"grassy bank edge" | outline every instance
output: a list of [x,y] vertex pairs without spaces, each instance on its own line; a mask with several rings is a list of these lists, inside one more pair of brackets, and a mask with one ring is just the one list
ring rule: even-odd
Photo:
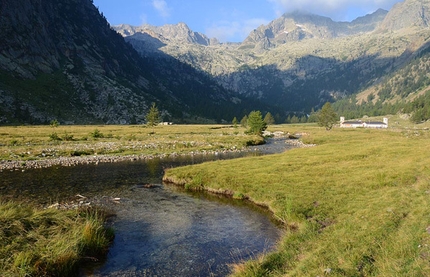
[[0,249],[0,271],[4,277],[13,276],[77,276],[80,265],[84,262],[94,262],[104,257],[113,238],[113,230],[105,227],[105,222],[109,213],[101,209],[93,208],[70,210],[44,209],[36,207],[30,204],[14,202],[0,202],[0,232],[1,236]]
[[273,156],[245,158],[228,161],[220,161],[171,169],[165,172],[164,180],[193,190],[205,190],[245,198],[267,207],[290,227],[273,252],[235,266],[234,276],[320,276],[329,274],[333,276],[428,276],[430,272],[430,207],[428,197],[430,189],[430,159],[426,153],[430,143],[428,131],[391,130],[387,131],[371,130],[335,130],[331,132],[322,132],[315,128],[308,128],[303,142],[319,144],[314,149],[297,149]]

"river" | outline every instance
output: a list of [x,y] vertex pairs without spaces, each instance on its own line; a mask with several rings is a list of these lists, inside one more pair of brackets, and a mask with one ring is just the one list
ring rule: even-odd
[[[20,171],[5,171],[1,173],[0,191],[4,199],[30,200],[45,206],[58,202],[76,200],[76,195],[86,196],[89,201],[100,201],[106,199],[119,198],[119,201],[105,201],[116,216],[108,223],[115,229],[115,238],[105,260],[99,264],[82,270],[81,276],[226,276],[230,271],[229,265],[258,255],[273,248],[283,231],[271,219],[267,212],[247,202],[203,193],[191,193],[175,186],[162,184],[163,168],[199,163],[210,160],[235,158],[246,155],[256,155],[255,151],[246,153],[231,153],[167,158],[69,167],[57,167]],[[284,143],[274,140],[270,144],[260,147],[258,153],[274,153],[288,148]]]

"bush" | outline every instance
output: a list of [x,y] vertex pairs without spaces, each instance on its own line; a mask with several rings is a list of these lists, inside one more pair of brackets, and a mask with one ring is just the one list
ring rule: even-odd
[[90,132],[90,136],[95,139],[99,138],[103,138],[105,136],[97,129],[95,129],[91,134]]
[[65,133],[63,137],[63,140],[66,141],[73,141],[74,139],[73,135],[69,134],[66,132]]
[[51,141],[60,141],[62,140],[58,135],[56,132],[54,132],[50,134],[49,137]]

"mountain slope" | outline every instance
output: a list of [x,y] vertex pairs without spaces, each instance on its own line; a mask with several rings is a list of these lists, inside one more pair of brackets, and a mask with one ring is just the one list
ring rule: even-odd
[[[77,123],[136,123],[143,122],[145,114],[152,102],[156,102],[160,109],[165,120],[186,121],[191,118],[205,118],[211,120],[231,120],[235,110],[243,110],[246,104],[215,82],[205,74],[169,57],[159,64],[160,56],[142,58],[118,33],[111,29],[105,18],[101,16],[90,0],[61,0],[55,1],[25,0],[19,1],[5,0],[0,3],[0,123],[44,123],[56,118],[62,122]],[[228,109],[229,113],[220,113]],[[200,107],[203,102],[206,108]]]

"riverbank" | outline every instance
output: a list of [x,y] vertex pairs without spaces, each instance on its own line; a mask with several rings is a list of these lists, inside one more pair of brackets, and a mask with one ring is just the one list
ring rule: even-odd
[[[277,130],[273,132],[266,132],[266,135],[274,138],[267,141],[275,141],[278,145],[262,145],[263,138],[256,136],[244,134],[245,129],[219,126],[167,126],[157,127],[155,134],[148,134],[144,127],[130,126],[97,126],[98,134],[110,133],[99,138],[88,139],[84,134],[95,127],[89,126],[64,126],[62,131],[75,139],[69,141],[65,140],[55,141],[48,139],[52,128],[46,126],[0,127],[0,172],[6,170],[22,170],[44,168],[55,166],[70,166],[143,160],[192,155],[206,155],[253,151],[260,151],[264,153],[276,153],[288,148],[313,146],[305,143],[295,138],[304,135],[299,133],[290,138],[288,132]],[[19,135],[22,141],[16,140]],[[76,138],[83,135],[81,139]]]
[[32,126],[0,127],[0,170],[19,170],[35,168],[44,168],[54,166],[72,166],[82,164],[93,164],[118,162],[130,160],[138,160],[172,156],[224,153],[228,152],[249,151],[246,145],[262,143],[262,138],[244,134],[245,128],[217,125],[172,125],[155,127],[155,133],[148,130],[143,126],[62,126],[54,128],[47,126]]
[[273,275],[318,276],[329,274],[335,276],[426,276],[430,271],[430,209],[428,202],[430,187],[428,166],[430,159],[426,151],[430,146],[430,135],[428,131],[393,130],[335,129],[329,132],[316,128],[303,126],[302,130],[308,134],[302,141],[319,146],[305,149],[294,149],[281,154],[215,162],[170,169],[165,172],[164,180],[176,183],[190,189],[208,190],[240,196],[260,205],[269,207],[276,217],[291,227],[279,243],[276,251],[235,267],[234,276],[253,276],[264,275],[269,272]]
[[64,156],[64,157],[51,158],[36,160],[29,160],[25,161],[17,160],[0,161],[0,172],[4,170],[11,170],[30,169],[45,168],[55,166],[69,166],[84,165],[104,163],[111,163],[127,161],[147,160],[157,158],[161,158],[191,155],[206,155],[213,154],[234,152],[251,151],[246,149],[237,150],[236,148],[232,150],[208,151],[192,151],[188,153],[153,154],[153,155],[144,154],[122,155],[94,155],[88,156],[68,157]]
[[0,160],[0,172],[7,170],[21,170],[42,168],[46,168],[54,166],[72,166],[105,163],[111,163],[127,161],[147,160],[157,158],[163,158],[194,155],[215,155],[229,153],[244,152],[261,151],[267,153],[276,153],[287,148],[308,147],[315,146],[313,145],[309,145],[295,139],[278,139],[278,147],[271,145],[265,145],[244,147],[240,149],[232,148],[234,149],[206,150],[197,150],[189,152],[176,153],[176,152],[165,154],[151,154],[113,155],[95,155],[72,157],[66,157],[48,158],[36,160]]

